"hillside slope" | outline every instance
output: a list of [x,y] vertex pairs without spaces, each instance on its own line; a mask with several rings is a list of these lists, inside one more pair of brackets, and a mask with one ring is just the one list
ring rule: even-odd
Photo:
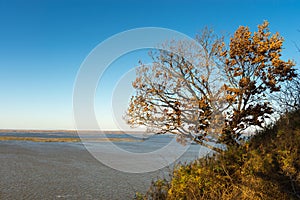
[[240,147],[230,149],[222,154],[197,160],[190,164],[177,166],[174,170],[171,181],[163,180],[154,181],[148,192],[144,195],[137,194],[137,199],[222,199],[226,200],[233,199],[264,199],[268,200],[279,199],[300,199],[300,111],[296,111],[288,114],[280,119],[276,124],[253,137],[252,139]]

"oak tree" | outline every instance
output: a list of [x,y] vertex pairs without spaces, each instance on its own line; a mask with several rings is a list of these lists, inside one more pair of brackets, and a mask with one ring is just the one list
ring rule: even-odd
[[[151,52],[151,56],[153,60],[152,65],[143,65],[137,69],[136,73],[137,77],[132,84],[135,90],[135,94],[131,99],[127,112],[126,117],[127,122],[132,125],[143,125],[147,127],[149,131],[157,133],[172,133],[177,135],[178,141],[184,143],[189,139],[216,151],[221,150],[211,145],[217,141],[220,130],[216,131],[212,131],[213,128],[218,129],[224,120],[222,120],[222,113],[223,105],[221,100],[224,93],[223,87],[220,83],[221,77],[215,60],[218,55],[219,47],[222,43],[223,39],[216,36],[212,30],[205,28],[202,33],[197,36],[195,42],[179,41],[172,41],[162,45],[163,50],[156,52]],[[211,117],[214,116],[216,126],[211,126]]]
[[151,131],[157,133],[171,133],[176,134],[179,141],[184,142],[189,139],[220,153],[224,148],[214,145],[219,143],[223,145],[238,145],[244,130],[252,126],[263,126],[265,118],[271,115],[273,111],[269,97],[271,93],[279,92],[281,84],[291,80],[296,76],[292,61],[282,61],[281,56],[283,38],[278,33],[271,35],[268,28],[268,22],[258,26],[258,32],[251,33],[248,27],[240,26],[230,40],[229,47],[226,46],[222,37],[218,37],[212,30],[206,29],[197,36],[194,43],[189,41],[171,42],[164,44],[164,50],[160,50],[151,54],[153,61],[150,65],[143,65],[136,70],[136,78],[133,84],[135,92],[130,101],[126,116],[127,122],[133,126],[145,125]]
[[223,68],[226,75],[227,83],[225,83],[225,87],[227,94],[226,98],[231,108],[226,113],[225,127],[220,138],[220,142],[231,145],[236,144],[245,129],[251,126],[257,126],[262,127],[265,123],[265,119],[269,117],[274,111],[270,94],[279,92],[283,83],[291,81],[296,77],[294,66],[294,62],[290,60],[285,61],[281,59],[281,55],[283,40],[279,33],[271,34],[268,27],[268,22],[266,21],[258,27],[258,32],[251,33],[248,27],[240,26],[236,31],[234,35],[230,40],[229,48],[222,48],[221,57],[223,57]]

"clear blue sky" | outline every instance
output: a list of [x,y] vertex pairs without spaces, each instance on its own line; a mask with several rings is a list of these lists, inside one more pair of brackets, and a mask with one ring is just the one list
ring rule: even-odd
[[[296,52],[294,41],[300,44],[300,18],[300,1],[294,0],[249,0],[223,1],[219,0],[193,1],[150,0],[122,1],[107,0],[103,1],[75,0],[0,0],[0,89],[1,93],[0,104],[0,128],[69,129],[74,129],[72,110],[72,98],[73,86],[77,72],[81,64],[90,51],[98,44],[113,35],[129,29],[141,27],[163,27],[179,31],[193,37],[203,26],[212,26],[217,32],[232,33],[240,25],[247,25],[254,31],[257,25],[268,19],[272,32],[278,31],[286,39],[285,44],[286,49],[283,53],[286,58],[291,58],[300,64],[300,54]],[[110,111],[96,104],[95,108],[98,113],[98,120],[102,121],[107,129],[116,128],[106,116]],[[136,58],[132,55],[119,59],[123,62],[115,62],[116,65],[125,65],[134,67],[140,59],[137,54]],[[123,75],[117,70],[111,70],[111,74],[117,76]]]

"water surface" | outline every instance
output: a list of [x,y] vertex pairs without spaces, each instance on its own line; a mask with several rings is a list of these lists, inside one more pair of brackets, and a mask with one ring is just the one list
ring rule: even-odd
[[[132,199],[136,191],[145,192],[154,178],[166,176],[171,172],[172,166],[166,167],[155,172],[136,174],[121,172],[108,167],[97,160],[92,156],[80,142],[41,142],[19,141],[0,141],[0,161],[1,165],[0,172],[0,199]],[[154,136],[145,140],[137,142],[115,142],[119,147],[132,152],[150,152],[167,144],[173,138],[167,135],[161,136]],[[6,135],[41,137],[78,137],[76,134],[59,132],[53,133],[0,133],[0,137]],[[189,149],[177,162],[183,162],[195,159],[199,154],[199,145],[191,145]],[[108,137],[133,137],[119,134],[113,134]],[[204,153],[203,148],[200,152]]]

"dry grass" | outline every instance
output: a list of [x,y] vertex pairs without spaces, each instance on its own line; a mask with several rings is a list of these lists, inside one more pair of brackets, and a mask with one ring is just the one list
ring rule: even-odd
[[197,160],[189,164],[176,166],[171,181],[164,180],[160,180],[153,182],[146,195],[138,194],[136,199],[162,199],[175,200],[179,199],[186,200],[198,199],[243,200],[271,200],[276,199],[287,200],[300,199],[300,110],[283,116],[274,126],[267,128],[261,133],[257,135],[240,147],[231,148],[227,151],[221,154]]
[[35,137],[24,137],[8,136],[1,136],[0,139],[0,141],[24,141],[41,142],[80,142],[80,139],[78,138],[51,138]]

